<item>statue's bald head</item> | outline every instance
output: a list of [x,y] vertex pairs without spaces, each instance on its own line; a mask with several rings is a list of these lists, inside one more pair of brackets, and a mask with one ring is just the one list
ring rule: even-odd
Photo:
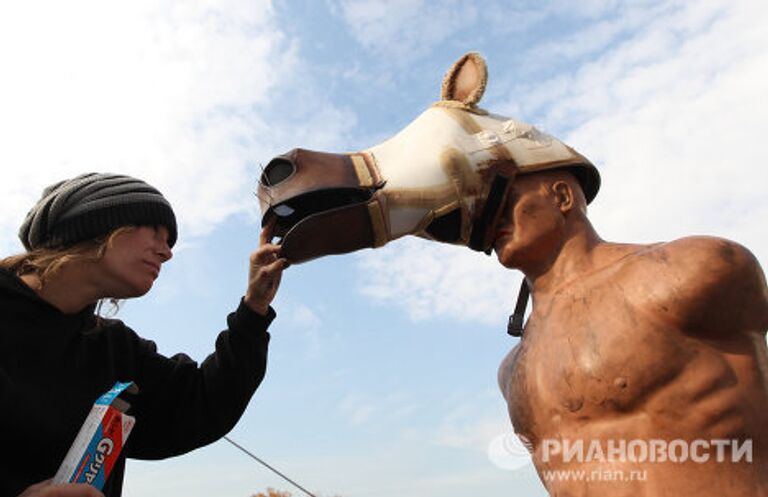
[[586,213],[587,200],[577,177],[567,169],[563,168],[519,175],[515,179],[498,223],[494,248],[502,264],[510,268],[530,268],[548,264],[567,240],[578,232],[591,229]]
[[519,185],[520,189],[529,188],[538,188],[543,193],[554,198],[557,204],[561,206],[564,214],[571,212],[586,215],[587,202],[583,189],[577,176],[567,168],[559,168],[522,175],[517,177],[516,181]]

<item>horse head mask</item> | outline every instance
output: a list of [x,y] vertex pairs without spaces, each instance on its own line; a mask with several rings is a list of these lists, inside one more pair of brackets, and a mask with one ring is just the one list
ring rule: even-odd
[[339,154],[296,149],[271,160],[263,171],[258,189],[263,214],[262,225],[274,223],[273,234],[281,239],[282,255],[295,264],[325,255],[346,253],[369,247],[379,247],[394,239],[410,234],[437,241],[468,246],[475,250],[488,252],[493,244],[496,224],[509,189],[516,175],[557,168],[570,168],[580,182],[588,202],[595,198],[601,180],[596,169],[586,158],[560,141],[521,121],[493,114],[477,107],[487,84],[486,62],[476,53],[467,53],[454,64],[444,78],[441,99],[390,139],[361,152]]

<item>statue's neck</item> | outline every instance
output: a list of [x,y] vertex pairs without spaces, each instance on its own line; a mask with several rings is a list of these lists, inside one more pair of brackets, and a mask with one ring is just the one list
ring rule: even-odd
[[555,246],[550,256],[544,262],[521,269],[524,273],[529,285],[534,301],[547,297],[564,285],[592,272],[601,265],[600,256],[600,247],[608,243],[602,240],[588,221],[566,231],[559,245]]

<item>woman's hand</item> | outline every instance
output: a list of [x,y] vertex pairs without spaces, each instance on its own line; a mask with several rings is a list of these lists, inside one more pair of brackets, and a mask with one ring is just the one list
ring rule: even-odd
[[287,259],[280,257],[280,246],[271,244],[273,224],[264,227],[261,232],[259,248],[251,254],[248,283],[248,287],[244,299],[245,303],[253,310],[261,314],[266,315],[279,287],[283,270],[289,266]]
[[88,484],[52,484],[50,479],[46,481],[32,485],[25,490],[19,497],[104,497],[103,493],[99,491],[94,487]]

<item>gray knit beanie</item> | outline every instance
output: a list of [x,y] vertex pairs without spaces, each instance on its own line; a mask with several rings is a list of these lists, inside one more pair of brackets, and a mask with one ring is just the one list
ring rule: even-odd
[[169,232],[168,244],[172,247],[177,240],[177,229],[175,215],[169,203],[158,190],[138,179],[123,175],[99,173],[87,173],[49,186],[44,190],[41,198],[29,212],[19,231],[19,236],[26,250],[65,247],[81,241],[102,237],[123,226],[166,226]]

